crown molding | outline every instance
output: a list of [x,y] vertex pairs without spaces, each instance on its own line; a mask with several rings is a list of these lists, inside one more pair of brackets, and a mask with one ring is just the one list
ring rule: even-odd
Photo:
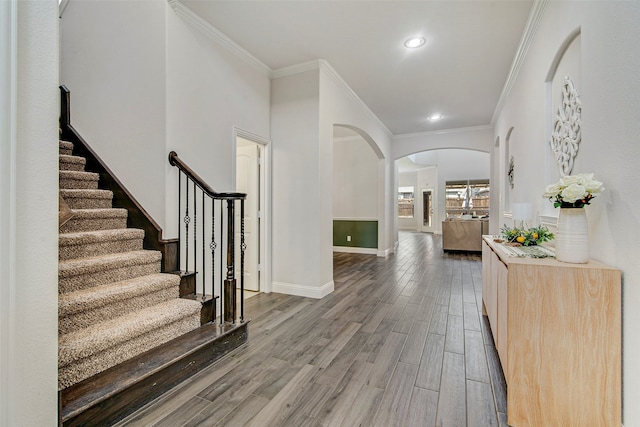
[[245,49],[240,46],[212,25],[196,14],[179,0],[167,0],[169,5],[177,16],[208,37],[221,45],[253,67],[270,77],[273,71],[265,64]]
[[414,133],[394,135],[394,139],[403,139],[436,135],[451,134],[455,133],[470,132],[474,132],[494,129],[493,125],[480,125],[478,126],[472,126],[460,128],[454,128]]
[[59,2],[59,18],[62,18],[62,16],[69,2],[69,0],[62,0],[60,1]]
[[380,120],[331,66],[326,60],[320,59],[310,61],[274,70],[269,67],[216,28],[196,14],[179,0],[167,0],[169,5],[177,16],[240,58],[272,79],[280,78],[314,70],[324,69],[345,91],[354,100],[364,108],[390,139],[393,135],[384,123]]
[[526,25],[513,61],[506,81],[498,101],[490,123],[494,125],[500,112],[504,105],[518,76],[521,67],[524,62],[527,53],[539,26],[541,20],[544,15],[544,11],[549,0],[534,0]]
[[393,137],[392,133],[387,127],[371,110],[326,60],[322,59],[314,60],[275,70],[270,74],[273,79],[290,76],[301,73],[316,70],[324,70],[346,93],[368,113],[389,138]]
[[321,59],[318,59],[277,69],[271,71],[270,76],[273,79],[281,78],[315,70],[319,70],[321,67],[321,62],[327,62]]

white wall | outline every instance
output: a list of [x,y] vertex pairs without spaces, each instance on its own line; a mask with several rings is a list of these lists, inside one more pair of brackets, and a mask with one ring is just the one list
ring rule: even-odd
[[58,143],[59,92],[58,88],[58,13],[57,2],[1,2],[0,7],[0,48],[1,52],[0,73],[3,97],[0,101],[1,142],[0,199],[0,232],[3,236],[0,249],[0,424],[4,426],[36,426],[57,425],[57,239]]
[[257,69],[230,52],[205,33],[199,31],[169,9],[167,15],[166,114],[166,142],[161,163],[166,179],[166,223],[163,229],[166,237],[177,237],[177,170],[166,161],[167,152],[173,150],[212,187],[219,192],[235,191],[235,142],[233,127],[238,128],[266,139],[270,136],[270,78],[262,71]]
[[319,73],[317,69],[274,79],[271,84],[271,136],[273,147],[273,291],[300,294],[320,298],[334,289],[332,279],[323,274],[321,255],[322,250],[321,239],[320,214],[321,206],[332,204],[330,200],[320,192],[319,127]]
[[61,20],[61,81],[71,89],[72,123],[163,229],[165,238],[177,237],[177,172],[167,161],[168,152],[173,150],[217,191],[233,191],[235,141],[233,137],[234,126],[266,138],[270,132],[270,81],[268,75],[230,52],[212,37],[187,22],[164,1],[72,1],[68,3]]
[[635,196],[640,175],[637,165],[640,154],[638,112],[640,108],[640,55],[637,50],[640,37],[640,2],[607,2],[552,2],[548,3],[513,87],[496,121],[495,136],[503,140],[510,126],[517,131],[517,141],[512,148],[516,163],[516,184],[512,197],[533,203],[538,214],[548,212],[548,202],[540,197],[548,182],[544,172],[549,134],[549,121],[545,84],[546,78],[557,53],[570,35],[580,29],[580,85],[578,89],[582,103],[582,141],[574,173],[592,173],[605,184],[606,191],[586,208],[589,222],[591,257],[621,269],[623,276],[623,376],[624,424],[635,425],[640,415],[640,365],[636,362],[640,357],[640,277],[637,249],[640,234],[640,199]]
[[348,138],[335,139],[333,149],[333,218],[348,219],[378,219],[378,158],[369,145],[362,137],[356,136]]
[[333,290],[333,261],[332,252],[334,144],[333,137],[334,125],[350,127],[362,136],[374,150],[378,158],[377,188],[378,192],[379,244],[378,255],[392,252],[395,241],[392,223],[394,175],[393,163],[390,159],[390,133],[349,89],[325,61],[316,61],[292,69],[276,71],[271,86],[271,137],[273,149],[273,291],[320,298]]
[[165,48],[167,3],[162,1],[72,1],[68,4],[60,20],[61,62],[60,82],[71,90],[71,123],[157,222],[162,226],[165,222],[165,166],[167,162],[165,117],[166,113],[166,55]]

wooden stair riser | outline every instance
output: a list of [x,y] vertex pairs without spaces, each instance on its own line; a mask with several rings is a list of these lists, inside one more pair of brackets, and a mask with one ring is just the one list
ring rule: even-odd
[[213,297],[210,295],[205,295],[193,293],[189,295],[182,295],[181,298],[186,299],[197,301],[201,304],[200,319],[201,325],[216,321],[217,314],[216,309],[216,302],[219,297]]
[[60,234],[87,231],[106,230],[117,229],[122,229],[127,227],[127,211],[124,209],[72,209],[72,218],[60,228]]
[[216,306],[215,299],[208,299],[208,300],[201,302],[200,319],[200,325],[204,325],[208,323],[216,321]]
[[[77,239],[61,236],[59,244],[59,260],[65,260],[119,253],[141,250],[143,247],[144,232],[142,230],[128,229],[120,230],[103,230],[102,232],[107,234],[90,239],[83,238],[83,233],[74,233],[69,236],[77,236]],[[121,232],[122,235],[116,234]]]
[[99,175],[91,172],[73,171],[59,171],[59,189],[98,189]]
[[196,294],[196,272],[179,272],[177,273],[180,277],[180,281],[179,290],[180,297],[184,297]]

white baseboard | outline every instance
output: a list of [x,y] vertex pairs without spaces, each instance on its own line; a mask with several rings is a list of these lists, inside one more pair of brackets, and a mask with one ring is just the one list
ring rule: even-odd
[[334,291],[334,282],[331,281],[319,287],[305,285],[277,282],[272,282],[272,292],[281,293],[291,295],[320,299]]
[[333,249],[334,252],[349,253],[366,254],[370,254],[374,255],[378,254],[378,250],[375,248],[350,247],[346,246],[334,246]]
[[395,249],[393,249],[389,248],[391,249],[381,250],[377,251],[377,256],[380,257],[385,257],[385,258],[395,253]]
[[387,257],[396,252],[396,249],[391,249],[391,248],[384,250],[380,250],[373,248],[349,247],[344,247],[334,246],[333,249],[334,252],[347,253],[368,254],[375,255],[379,257]]

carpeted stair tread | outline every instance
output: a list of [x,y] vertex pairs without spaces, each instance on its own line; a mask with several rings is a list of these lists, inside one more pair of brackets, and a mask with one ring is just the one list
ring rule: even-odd
[[154,329],[159,325],[170,323],[191,315],[200,314],[200,302],[178,298],[173,300],[151,306],[113,319],[107,320],[96,326],[82,329],[59,337],[59,366],[64,366],[74,361],[102,351],[117,344],[128,340]]
[[91,172],[79,171],[71,171],[59,170],[59,184],[61,189],[97,189],[98,187],[99,174]]
[[62,388],[86,378],[183,334],[200,326],[200,310],[201,306],[199,302],[183,299],[173,299],[173,300],[162,303],[103,322],[59,337],[59,387]]
[[112,253],[127,252],[141,250],[144,237],[144,230],[131,228],[126,228],[122,229],[115,229],[91,231],[85,231],[74,233],[59,234],[59,259],[64,260],[110,254]]
[[112,203],[113,194],[110,190],[94,189],[60,189],[60,194],[67,203],[71,209],[95,209],[112,208]]
[[162,255],[159,251],[142,250],[136,251],[60,261],[58,274],[59,286],[59,293],[71,292],[149,274],[159,273]]
[[84,231],[92,231],[112,229],[121,229],[127,227],[127,221],[128,213],[126,209],[120,208],[102,208],[100,209],[72,209],[72,218],[60,228],[60,233],[72,233]]
[[84,171],[86,160],[84,157],[80,157],[71,155],[65,155],[61,154],[59,157],[59,169],[62,171]]
[[59,334],[65,334],[78,329],[85,328],[91,325],[102,321],[120,316],[124,314],[179,297],[180,275],[157,273],[78,291],[59,295]]
[[72,143],[68,141],[64,141],[60,140],[59,143],[59,153],[62,155],[71,155],[74,146],[73,143]]

